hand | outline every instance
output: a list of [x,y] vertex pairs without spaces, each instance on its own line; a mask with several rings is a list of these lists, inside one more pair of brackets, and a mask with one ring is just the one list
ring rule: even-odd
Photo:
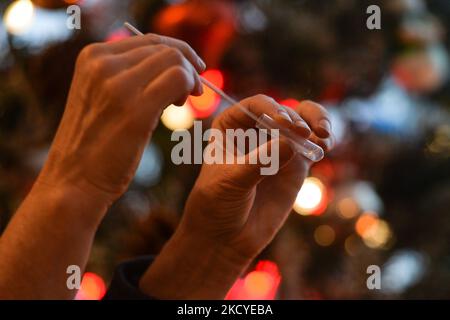
[[[141,287],[143,291],[160,298],[223,298],[235,280],[256,255],[272,240],[290,213],[298,192],[310,168],[311,162],[302,156],[293,152],[288,142],[281,137],[279,144],[280,169],[275,176],[264,176],[260,174],[261,164],[218,164],[210,165],[204,164],[186,205],[184,215],[177,232],[141,280]],[[295,111],[278,105],[273,99],[260,95],[242,101],[241,104],[258,116],[265,113],[284,125],[320,145],[327,151],[333,146],[333,139],[329,117],[325,109],[318,104],[308,101],[301,103]],[[256,123],[237,107],[233,106],[225,111],[214,121],[213,127],[225,134],[225,129],[252,128]],[[273,140],[246,155],[247,159],[262,148],[271,149]],[[176,282],[177,276],[180,280],[175,289],[169,285]],[[169,267],[172,263],[177,269]]]
[[183,104],[189,94],[197,95],[201,94],[202,89],[198,73],[206,67],[203,62],[187,44],[181,41],[152,34],[130,38],[120,42],[89,45],[83,50],[78,59],[65,113],[50,151],[48,160],[36,184],[60,189],[68,187],[79,192],[88,197],[109,205],[126,190],[134,174],[144,149],[148,143],[164,108],[170,104]]
[[[277,174],[269,176],[261,176],[260,169],[264,166],[259,160],[257,164],[243,164],[203,165],[202,169],[186,205],[182,226],[196,234],[201,234],[215,242],[229,248],[239,256],[250,260],[255,256],[271,241],[286,219],[292,208],[293,204],[311,165],[311,161],[299,154],[295,155],[288,142],[282,138],[279,142],[280,168]],[[333,139],[331,132],[329,116],[323,107],[315,103],[307,101],[300,104],[296,111],[280,106],[271,98],[264,96],[257,96],[242,101],[242,105],[258,116],[265,113],[304,137],[309,138],[323,147],[327,151],[332,147]],[[218,129],[225,135],[225,129],[247,129],[255,126],[255,122],[235,106],[225,111],[215,120],[213,127]],[[270,142],[247,154],[247,158],[265,149],[271,149],[272,142]]]
[[0,298],[33,299],[50,299],[73,298],[75,292],[66,286],[67,275],[66,270],[69,265],[77,265],[84,269],[96,230],[109,205],[126,190],[134,174],[143,150],[147,144],[157,123],[163,108],[172,103],[182,104],[188,94],[201,94],[201,86],[197,72],[204,70],[204,65],[192,49],[182,41],[150,34],[145,36],[135,37],[120,42],[90,45],[82,51],[78,59],[65,113],[50,151],[48,159],[33,188],[16,213],[3,234],[0,243]]

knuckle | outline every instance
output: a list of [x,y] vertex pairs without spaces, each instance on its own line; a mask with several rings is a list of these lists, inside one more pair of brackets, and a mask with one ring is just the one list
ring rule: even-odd
[[172,68],[173,76],[177,83],[184,92],[190,91],[191,83],[191,78],[189,74],[186,69],[180,66],[176,66]]
[[106,80],[103,85],[103,88],[106,93],[111,97],[116,97],[121,95],[122,93],[122,87],[118,81],[116,81],[112,78],[107,80]]
[[166,42],[165,37],[154,33],[150,33],[146,35],[152,43],[165,44]]
[[257,94],[255,95],[250,97],[244,100],[244,105],[249,105],[247,106],[254,105],[266,104],[268,103],[274,105],[276,103],[274,99],[264,94]]
[[143,46],[128,53],[128,54],[135,53],[137,57],[138,56],[149,57],[156,52],[154,46]]
[[306,106],[310,107],[312,109],[316,109],[327,117],[329,116],[329,112],[328,111],[325,107],[318,103],[314,101],[310,100],[303,100],[298,107],[300,109],[305,107]]
[[106,58],[98,58],[93,61],[91,67],[92,72],[98,76],[102,76],[107,74],[110,70],[112,67],[112,63],[111,59],[104,57]]
[[173,61],[177,64],[181,65],[184,64],[184,58],[181,52],[175,48],[171,47],[170,47],[166,50],[167,52],[167,57]]
[[258,94],[254,96],[255,100],[262,102],[270,102],[270,103],[274,102],[273,98],[270,97],[264,94]]
[[192,47],[186,42],[182,40],[177,39],[176,43],[181,47],[186,50],[193,52],[194,51]]
[[91,59],[97,57],[103,50],[103,45],[99,43],[94,43],[88,45],[81,50],[79,57],[81,59]]
[[307,105],[313,108],[320,109],[324,109],[321,105],[311,100],[305,100],[303,101],[302,101],[301,105]]
[[323,109],[323,107],[319,104],[311,100],[306,100],[301,103],[301,104],[305,105],[309,105],[309,106],[314,108]]
[[156,44],[152,47],[157,51],[155,52],[162,52],[169,49],[170,47],[164,44]]

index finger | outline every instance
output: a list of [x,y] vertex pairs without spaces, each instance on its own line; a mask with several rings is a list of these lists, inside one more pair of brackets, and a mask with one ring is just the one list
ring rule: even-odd
[[145,35],[135,36],[131,37],[123,40],[110,43],[107,44],[110,51],[115,54],[119,54],[142,46],[159,44],[163,44],[172,47],[176,48],[181,51],[186,58],[195,68],[199,72],[203,72],[207,66],[189,44],[181,40],[176,39],[156,34],[150,33]]
[[277,116],[281,106],[276,101],[269,97],[264,95],[258,95],[242,100],[238,105],[234,105],[224,110],[213,122],[213,126],[222,130],[229,129],[235,129],[240,128],[245,129],[250,128],[254,128],[256,120],[248,115],[245,111],[241,110],[241,108],[245,108],[250,113],[259,118],[261,115],[266,114],[273,118]]

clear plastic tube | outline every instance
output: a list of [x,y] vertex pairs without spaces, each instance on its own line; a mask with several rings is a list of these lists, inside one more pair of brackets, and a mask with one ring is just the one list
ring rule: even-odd
[[263,114],[259,117],[252,113],[246,108],[211,83],[207,80],[201,77],[201,81],[207,86],[218,94],[229,103],[237,106],[251,118],[256,121],[256,127],[260,129],[267,129],[270,135],[270,129],[278,129],[281,135],[288,139],[295,150],[313,162],[320,162],[324,157],[324,150],[319,146],[297,134],[293,131],[280,125],[269,116],[267,114]]
[[263,114],[257,119],[256,127],[260,129],[268,129],[268,134],[272,134],[271,133],[270,129],[278,129],[281,135],[288,139],[288,140],[295,149],[298,152],[313,162],[317,162],[323,159],[324,155],[324,151],[321,147],[306,139],[291,130],[280,125],[269,116],[267,114]]

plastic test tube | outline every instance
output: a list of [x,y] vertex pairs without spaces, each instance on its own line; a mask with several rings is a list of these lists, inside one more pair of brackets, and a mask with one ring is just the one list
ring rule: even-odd
[[288,140],[297,152],[298,152],[313,162],[317,162],[323,159],[324,155],[324,151],[321,147],[306,139],[300,136],[296,133],[291,130],[280,125],[269,116],[266,114],[262,114],[257,120],[256,127],[260,129],[267,129],[270,135],[270,129],[278,129],[281,135],[288,139]]
[[[238,102],[236,101],[203,77],[200,77],[200,81],[219,95],[225,100],[232,105],[236,105],[251,118],[256,121],[256,127],[259,129],[267,129],[267,133],[271,135],[275,138],[279,138],[271,132],[271,129],[278,129],[281,136],[286,137],[296,151],[308,159],[314,162],[317,162],[323,159],[324,155],[324,151],[321,147],[306,139],[291,130],[280,125],[265,113],[258,117]],[[143,35],[140,31],[126,21],[125,25],[128,29],[137,35]]]
[[280,135],[285,137],[291,144],[294,147],[295,151],[301,154],[308,159],[314,162],[318,162],[324,158],[324,152],[322,148],[314,143],[306,139],[289,129],[280,125],[267,114],[263,114],[259,117],[251,112],[241,104],[229,96],[210,82],[202,77],[201,76],[201,81],[212,90],[221,96],[225,100],[232,105],[236,105],[251,118],[256,121],[256,127],[259,129],[267,129],[267,133],[272,135],[275,139],[279,136],[274,136],[270,129],[278,129]]

